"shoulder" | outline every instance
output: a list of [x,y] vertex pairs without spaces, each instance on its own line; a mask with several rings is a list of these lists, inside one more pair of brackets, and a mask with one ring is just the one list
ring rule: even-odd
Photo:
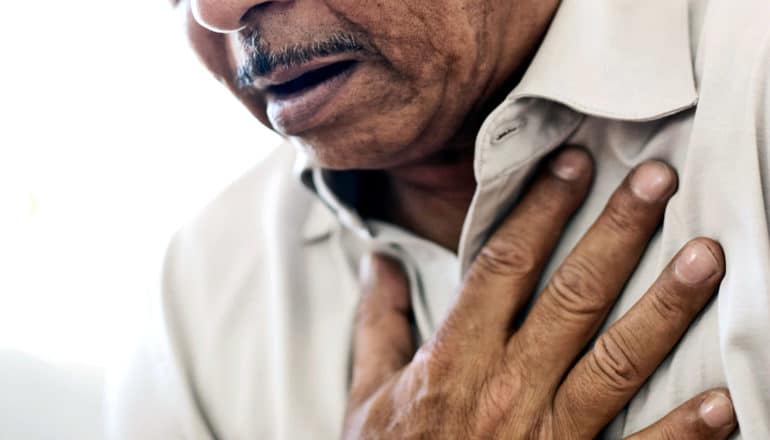
[[312,197],[293,172],[297,154],[290,145],[282,145],[267,158],[230,184],[190,221],[175,234],[168,247],[164,264],[160,291],[153,299],[153,314],[135,351],[124,365],[112,372],[108,418],[111,438],[210,438],[211,434],[207,421],[210,416],[200,404],[206,396],[206,379],[223,357],[223,348],[231,337],[221,334],[236,330],[244,324],[233,316],[246,312],[250,321],[256,321],[249,329],[259,332],[268,294],[270,263],[277,243],[301,238],[304,213],[311,206]]
[[[224,190],[196,216],[176,233],[171,241],[166,257],[165,272],[172,282],[183,282],[192,272],[215,277],[236,269],[232,264],[246,260],[253,261],[262,259],[272,238],[289,239],[301,230],[303,214],[312,199],[311,195],[301,183],[293,171],[297,154],[291,145],[285,144],[275,150],[269,157],[236,180]],[[279,231],[282,237],[274,237],[278,225],[282,226]]]
[[271,276],[270,269],[281,252],[300,246],[303,226],[313,197],[294,172],[297,153],[290,145],[282,145],[264,161],[243,175],[222,192],[173,237],[167,251],[163,269],[162,299],[166,325],[183,334],[197,334],[200,330],[200,321],[209,322],[212,312],[224,313],[238,303],[237,298],[247,286],[255,293],[264,292]]
[[270,216],[279,215],[290,205],[303,202],[311,197],[293,173],[296,156],[294,149],[288,143],[279,147],[263,161],[238,178],[216,197],[175,235],[172,244],[178,246],[193,246],[200,251],[214,251],[225,246],[229,251],[234,243],[226,241],[232,237],[247,239],[260,231]]

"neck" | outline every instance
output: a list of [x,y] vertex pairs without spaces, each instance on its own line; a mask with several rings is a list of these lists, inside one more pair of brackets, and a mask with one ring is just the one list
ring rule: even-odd
[[472,113],[479,116],[465,121],[461,130],[438,154],[415,163],[388,170],[386,190],[390,196],[385,212],[381,212],[380,216],[422,237],[453,251],[457,252],[464,222],[477,186],[474,173],[475,139],[485,118],[504,98],[521,76],[519,72],[507,81],[485,105]]
[[483,100],[484,104],[476,108],[465,122],[456,135],[439,154],[422,160],[418,163],[387,170],[384,190],[390,195],[385,211],[380,211],[378,216],[394,223],[424,238],[457,252],[464,222],[477,186],[474,174],[475,139],[484,119],[507,95],[514,85],[518,83],[528,65],[559,2],[555,1],[541,4],[545,11],[542,25],[529,46],[516,71],[505,79],[492,95]]
[[387,214],[388,220],[448,249],[457,251],[464,220],[475,191],[476,183],[473,171],[473,143],[463,148],[419,164],[402,167],[388,171],[388,190],[390,195]]

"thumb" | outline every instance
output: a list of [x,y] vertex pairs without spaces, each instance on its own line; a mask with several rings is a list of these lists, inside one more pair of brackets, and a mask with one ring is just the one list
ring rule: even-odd
[[359,402],[366,399],[394,374],[411,360],[415,349],[411,327],[411,308],[408,282],[398,262],[390,258],[377,255],[367,255],[362,259],[360,272],[361,278],[362,298],[358,308],[355,324],[353,342],[353,364],[351,394],[351,400]]

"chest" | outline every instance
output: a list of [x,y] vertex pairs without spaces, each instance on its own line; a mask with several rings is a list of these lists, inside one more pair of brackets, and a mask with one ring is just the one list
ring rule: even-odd
[[[647,426],[686,399],[710,387],[729,385],[740,418],[770,409],[768,398],[757,396],[756,390],[770,389],[770,375],[756,370],[770,364],[765,348],[770,330],[769,281],[762,267],[770,267],[768,224],[763,194],[764,174],[756,170],[757,159],[750,150],[731,154],[735,166],[746,167],[745,173],[729,173],[731,180],[719,173],[719,162],[704,162],[704,156],[721,161],[723,153],[693,142],[693,114],[685,114],[664,123],[628,124],[587,119],[566,140],[590,148],[598,166],[593,191],[567,230],[546,271],[546,280],[600,213],[611,193],[634,166],[647,159],[665,160],[678,170],[680,178],[679,192],[671,202],[660,229],[607,321],[617,320],[641,297],[676,251],[690,239],[704,234],[722,241],[728,261],[728,273],[717,300],[708,306],[667,360],[609,428],[607,438],[619,438]],[[247,394],[221,422],[226,438],[337,438],[344,413],[349,376],[350,340],[358,297],[356,260],[369,245],[339,230],[321,240],[290,252],[277,253],[270,272],[258,274],[269,280],[259,302],[245,316],[270,330],[242,342],[257,347],[253,356],[244,358],[243,351],[223,351],[209,356],[238,365],[239,374],[223,374],[204,386],[220,390],[210,395],[220,399]],[[396,243],[411,268],[412,300],[424,339],[434,331],[453,302],[460,279],[460,264],[456,256],[413,243]],[[521,189],[511,184],[496,191],[515,193]],[[480,219],[471,212],[468,221]],[[529,173],[524,166],[518,172]]]

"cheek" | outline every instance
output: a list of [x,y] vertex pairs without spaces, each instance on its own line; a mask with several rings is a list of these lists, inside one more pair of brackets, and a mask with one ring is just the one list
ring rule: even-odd
[[363,2],[359,0],[325,0],[327,7],[340,19],[350,26],[369,36],[374,44],[393,69],[401,75],[418,82],[435,81],[449,76],[465,68],[464,64],[470,64],[474,58],[475,31],[471,22],[474,14],[469,14],[464,2],[444,0],[382,0],[375,2]]
[[399,1],[383,0],[374,5],[358,0],[325,0],[328,6],[350,29],[367,35],[383,57],[382,61],[370,67],[351,88],[356,90],[336,120],[294,141],[313,153],[321,164],[333,168],[375,168],[407,163],[433,153],[442,147],[454,134],[479,95],[478,85],[485,83],[486,78],[479,75],[479,42],[480,24],[472,21],[478,14],[467,14],[468,10],[447,1]]
[[381,169],[412,162],[432,154],[442,148],[459,127],[465,114],[464,108],[447,89],[443,83],[434,83],[422,88],[417,88],[409,81],[390,75],[380,68],[371,67],[372,72],[358,76],[361,81],[350,85],[355,91],[341,107],[337,117],[318,129],[305,133],[292,141],[312,153],[323,166],[336,169],[365,168]]

